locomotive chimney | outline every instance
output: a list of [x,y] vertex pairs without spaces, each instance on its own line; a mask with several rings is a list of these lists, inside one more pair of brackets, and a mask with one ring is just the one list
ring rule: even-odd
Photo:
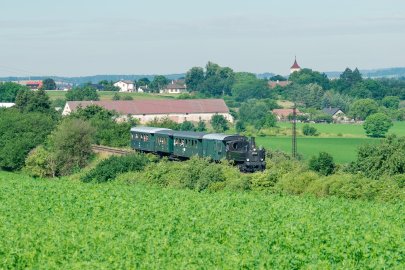
[[256,147],[255,141],[255,137],[251,137],[250,140],[250,144],[252,149],[255,149]]

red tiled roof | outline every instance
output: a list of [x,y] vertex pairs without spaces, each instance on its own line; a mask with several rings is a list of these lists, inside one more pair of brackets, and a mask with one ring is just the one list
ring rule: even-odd
[[300,69],[301,68],[298,64],[296,60],[296,58],[292,67],[291,65],[291,69]]
[[[274,114],[282,117],[287,117],[288,115],[292,115],[293,113],[293,109],[275,109],[271,112]],[[299,114],[301,114],[301,112],[297,109],[296,108],[296,113]]]
[[129,114],[133,115],[150,114],[159,114],[182,113],[229,113],[229,110],[225,103],[222,99],[190,99],[188,100],[145,100],[113,101],[68,101],[67,103],[71,111],[75,111],[79,105],[82,107],[86,107],[90,105],[97,105],[109,110],[114,110],[121,114],[125,115]]

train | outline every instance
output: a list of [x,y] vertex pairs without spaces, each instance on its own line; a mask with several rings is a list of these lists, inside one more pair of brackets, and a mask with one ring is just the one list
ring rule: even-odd
[[177,131],[170,129],[153,127],[140,126],[131,128],[131,146],[135,151],[147,153],[152,153],[162,157],[167,155],[170,159],[185,160],[195,156],[205,158],[209,158],[217,162],[224,159],[231,161],[234,164],[243,172],[249,172],[262,171],[266,168],[265,155],[265,149],[256,147],[255,141],[254,137],[248,138],[237,134],[232,135],[217,133],[194,132],[188,131]]

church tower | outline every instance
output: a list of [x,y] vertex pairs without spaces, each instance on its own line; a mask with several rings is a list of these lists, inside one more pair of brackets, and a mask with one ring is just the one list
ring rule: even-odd
[[300,71],[301,69],[301,68],[298,64],[295,56],[295,60],[293,65],[291,66],[290,70],[290,74],[294,73],[292,72]]

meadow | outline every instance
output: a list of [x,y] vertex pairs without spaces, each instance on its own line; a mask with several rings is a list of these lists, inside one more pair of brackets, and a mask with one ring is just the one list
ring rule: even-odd
[[[375,144],[379,143],[379,139],[367,137],[361,124],[308,124],[315,127],[320,132],[319,136],[311,137],[302,136],[301,134],[303,123],[297,123],[297,132],[298,130],[297,144],[298,152],[305,160],[321,152],[326,152],[332,155],[337,163],[348,163],[355,160],[358,146],[366,144]],[[277,132],[281,135],[258,137],[256,139],[257,144],[269,149],[275,149],[290,153],[292,144],[291,133],[291,123],[279,122],[277,124],[279,128]],[[399,136],[405,136],[405,122],[394,122],[394,126],[389,130],[388,134],[395,134]]]
[[[134,99],[164,99],[173,98],[176,96],[174,95],[161,94],[139,93],[134,92],[126,93],[110,91],[99,91],[98,93],[100,97],[100,100],[112,100],[113,97],[117,92],[120,97],[129,96],[130,96]],[[47,91],[46,91],[51,100],[60,99],[65,99],[66,91],[61,91],[49,90]]]
[[263,193],[233,192],[202,193],[186,190],[166,189],[116,183],[102,184],[86,184],[74,181],[33,179],[23,175],[0,172],[0,269],[173,269],[258,269],[403,269],[405,265],[403,232],[405,228],[404,202],[382,203],[332,198],[320,199],[309,197],[269,195]]

